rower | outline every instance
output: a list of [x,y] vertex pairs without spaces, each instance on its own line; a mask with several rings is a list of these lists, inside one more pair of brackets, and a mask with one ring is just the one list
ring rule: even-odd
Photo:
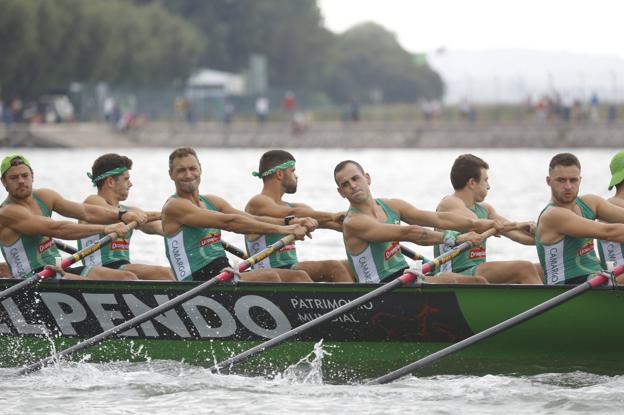
[[[611,159],[610,166],[611,178],[608,189],[612,190],[614,186],[617,193],[607,200],[617,206],[624,208],[624,151],[620,151]],[[611,241],[598,240],[598,250],[601,266],[604,270],[608,268],[607,261],[612,262],[615,266],[624,264],[624,244]]]
[[[123,211],[136,210],[136,208],[119,203],[127,199],[132,184],[129,171],[132,167],[132,160],[119,154],[109,153],[101,156],[96,159],[88,176],[97,188],[97,194],[89,195],[84,202],[86,204],[110,207]],[[109,244],[83,259],[84,264],[90,266],[102,266],[113,269],[129,271],[135,274],[140,280],[175,280],[171,268],[162,266],[131,263],[129,250],[132,231],[127,234],[119,236]],[[163,235],[159,212],[146,212],[149,221],[137,228],[145,233],[150,234]],[[97,234],[82,238],[78,242],[78,248],[82,249],[99,241],[104,235]]]
[[[283,201],[284,194],[293,194],[297,191],[298,177],[295,172],[295,159],[290,152],[279,150],[271,150],[261,155],[258,172],[252,174],[261,179],[263,183],[262,191],[250,199],[244,211],[254,215],[283,218],[287,224],[293,217],[310,217],[317,220],[320,228],[342,231],[342,223],[345,213],[341,212],[334,213],[315,210],[304,204]],[[254,265],[254,269],[268,268],[281,269],[292,269],[306,272],[316,282],[353,282],[354,280],[347,261],[330,260],[320,261],[298,261],[295,240],[282,249],[276,254]],[[285,236],[280,234],[261,235],[255,234],[248,234],[245,238],[246,247],[249,254],[256,254]]]
[[[423,245],[438,244],[444,242],[443,233],[420,227],[427,226],[465,231],[474,230],[483,232],[497,224],[492,219],[477,219],[456,215],[452,213],[440,213],[420,210],[400,199],[374,199],[370,190],[371,177],[365,172],[360,164],[350,159],[339,163],[335,168],[334,175],[339,194],[350,202],[349,209],[343,223],[343,238],[349,262],[360,283],[372,283],[387,282],[402,275],[408,266],[400,250],[399,241],[407,241]],[[452,283],[461,282],[484,283],[484,279],[480,277],[466,277],[460,281],[452,275],[444,274],[438,276],[425,278],[427,282],[438,283]],[[480,244],[482,236],[474,232],[469,232],[455,237],[455,243],[467,241]],[[399,225],[401,221],[407,222],[410,226]]]
[[[44,188],[33,190],[33,172],[29,162],[23,155],[13,154],[4,158],[0,164],[1,180],[8,194],[7,198],[0,207],[0,247],[10,269],[10,274],[16,278],[25,278],[40,271],[47,266],[54,266],[60,255],[52,238],[76,239],[97,233],[111,233],[124,234],[129,231],[125,222],[137,221],[140,225],[146,221],[146,215],[141,211],[126,212],[110,207],[87,205],[69,201],[53,190]],[[70,267],[64,277],[70,279],[80,279],[87,276],[91,279],[137,279],[132,272],[112,270],[104,267]],[[54,220],[50,218],[53,211],[65,216],[81,220],[89,223],[78,223]]]
[[[583,283],[594,274],[602,270],[594,249],[594,239],[600,239],[624,244],[624,208],[615,205],[596,195],[589,195],[578,196],[581,180],[581,166],[577,157],[569,153],[560,153],[553,157],[549,165],[549,174],[546,178],[546,182],[551,189],[551,201],[540,214],[537,224],[535,237],[537,250],[544,273],[545,284],[551,285]],[[624,279],[620,275],[617,282],[622,283]],[[604,221],[609,223],[598,222],[596,219]]]
[[[317,224],[315,220],[310,218],[296,218],[287,225],[280,219],[254,216],[234,208],[222,198],[212,195],[199,195],[202,169],[196,153],[192,148],[184,147],[174,150],[169,157],[169,175],[175,185],[176,193],[167,200],[162,210],[162,224],[165,237],[166,253],[174,274],[179,281],[205,281],[217,275],[231,266],[220,243],[222,230],[245,234],[271,234],[275,233],[295,235],[297,239],[303,239],[306,234],[314,230]],[[241,274],[241,279],[249,281],[288,282],[311,282],[310,278],[304,273],[288,270],[278,270],[283,272],[268,269],[251,271]]]
[[[471,154],[459,155],[451,169],[450,178],[455,193],[445,196],[440,202],[436,210],[440,212],[449,212],[469,218],[495,219],[504,224],[512,224],[509,220],[498,214],[492,205],[484,202],[490,188],[488,173],[489,166],[484,160]],[[541,266],[527,261],[494,261],[486,262],[486,240],[482,243],[459,255],[440,267],[440,272],[451,272],[463,275],[477,275],[483,277],[490,283],[513,283],[542,284]],[[533,234],[534,222],[524,222],[518,224],[515,229],[505,231],[501,234],[519,243],[526,245],[535,245]],[[438,256],[450,249],[446,244],[439,244],[434,247],[434,255]],[[447,231],[447,235],[452,235],[454,231]]]

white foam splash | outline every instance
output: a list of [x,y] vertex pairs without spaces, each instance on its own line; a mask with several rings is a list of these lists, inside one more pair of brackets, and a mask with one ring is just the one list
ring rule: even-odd
[[323,349],[323,338],[314,345],[313,350],[307,355],[294,364],[285,369],[282,373],[277,375],[275,379],[279,381],[285,381],[288,383],[308,384],[323,385],[323,373],[322,369],[323,357],[331,354]]

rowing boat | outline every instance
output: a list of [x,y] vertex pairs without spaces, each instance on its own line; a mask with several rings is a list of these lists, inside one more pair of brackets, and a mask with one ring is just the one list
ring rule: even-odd
[[[397,289],[334,320],[306,331],[295,340],[263,353],[234,368],[238,373],[271,376],[312,352],[316,342],[323,338],[323,375],[327,381],[350,382],[381,375],[485,329],[563,292],[567,287],[512,285],[425,285]],[[115,338],[93,347],[75,358],[98,362],[167,359],[209,366],[313,319],[378,287],[373,284],[292,284],[241,283],[216,287],[178,307]],[[526,374],[580,370],[604,374],[624,374],[624,362],[620,357],[624,339],[624,287],[593,290],[531,320],[423,370],[421,374],[482,374],[489,373]],[[49,280],[4,300],[0,309],[0,364],[5,367],[19,367],[102,332],[148,310],[193,287],[196,283]],[[7,289],[18,280],[0,280],[0,289]]]

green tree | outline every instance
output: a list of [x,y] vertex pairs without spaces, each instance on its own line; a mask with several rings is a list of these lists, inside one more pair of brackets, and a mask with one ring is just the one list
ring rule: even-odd
[[436,98],[442,96],[444,90],[442,81],[438,74],[425,64],[416,64],[412,56],[400,46],[394,34],[374,23],[364,23],[350,29],[338,37],[329,54],[330,67],[327,73],[326,91],[336,102],[347,102],[354,97],[362,101],[369,101],[372,91],[380,91],[385,102],[409,102],[422,98]]
[[136,6],[120,0],[93,0],[88,2],[79,0],[0,0],[0,87],[4,96],[18,95],[28,97],[55,90],[63,90],[73,81],[92,83],[102,81],[119,84],[136,85],[155,85],[171,83],[174,79],[185,79],[197,63],[203,44],[201,34],[182,19],[171,15],[157,4],[143,7]]

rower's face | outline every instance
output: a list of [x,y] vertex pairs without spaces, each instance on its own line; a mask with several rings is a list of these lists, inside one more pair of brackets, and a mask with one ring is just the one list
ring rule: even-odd
[[484,201],[487,195],[490,188],[489,184],[489,180],[488,171],[482,167],[481,171],[480,178],[479,182],[475,182],[475,188],[474,186],[475,194],[475,198],[476,202],[480,202]]
[[369,187],[371,182],[370,177],[367,173],[362,173],[358,167],[349,163],[341,170],[336,173],[335,179],[338,186],[338,191],[341,196],[348,199],[352,203],[361,203],[366,201],[370,196],[370,191]]
[[7,170],[2,180],[2,182],[7,192],[11,197],[19,199],[26,198],[30,196],[32,192],[33,176],[29,167],[22,164],[20,165],[14,166]]
[[295,172],[295,168],[289,168],[283,171],[283,175],[282,185],[286,194],[294,194],[297,189],[298,178]]
[[174,159],[172,165],[170,172],[169,170],[170,178],[175,182],[176,188],[184,192],[192,193],[198,190],[201,179],[201,167],[199,161],[192,155],[186,155],[188,156],[179,157]]
[[564,166],[558,165],[553,168],[546,180],[551,189],[552,198],[557,202],[561,204],[568,204],[573,202],[578,195],[581,181],[580,170],[577,166]]
[[132,183],[130,179],[130,175],[128,171],[127,171],[122,174],[117,176],[113,180],[113,188],[116,195],[120,201],[126,200],[128,196],[130,187],[132,187]]

